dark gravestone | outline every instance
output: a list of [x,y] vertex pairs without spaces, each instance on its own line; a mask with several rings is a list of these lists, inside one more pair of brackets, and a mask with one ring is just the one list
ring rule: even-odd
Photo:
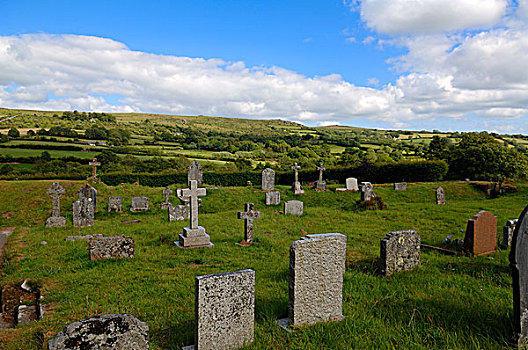
[[528,343],[528,205],[518,219],[512,238],[510,256],[509,254],[510,265],[512,269],[513,291],[514,327],[517,342],[519,346],[526,346]]
[[504,250],[508,248],[511,244],[513,233],[517,224],[518,220],[519,219],[515,219],[511,220],[508,220],[506,224],[503,228],[503,242],[501,248],[502,249]]
[[202,166],[195,160],[189,165],[188,170],[188,184],[190,187],[190,181],[192,180],[196,180],[197,182],[197,186],[201,186],[203,182],[203,175]]
[[469,253],[476,256],[483,255],[488,255],[497,252],[497,217],[487,211],[481,211],[468,220],[466,234],[464,240],[464,250]]
[[244,228],[245,226],[244,242],[249,243],[253,243],[253,236],[254,232],[253,227],[253,223],[254,219],[260,219],[260,212],[254,210],[254,203],[245,203],[245,212],[238,212],[238,219],[244,219],[245,221]]

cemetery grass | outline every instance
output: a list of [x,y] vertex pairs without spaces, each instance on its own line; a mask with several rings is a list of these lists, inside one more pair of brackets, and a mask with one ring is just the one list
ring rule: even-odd
[[[209,189],[201,207],[199,220],[215,245],[214,249],[183,250],[172,245],[188,221],[168,222],[167,213],[159,208],[163,198],[161,189],[130,185],[115,187],[97,184],[99,210],[93,227],[77,228],[72,226],[71,204],[84,181],[58,181],[67,191],[61,199],[61,214],[67,218],[67,226],[62,228],[45,228],[44,223],[51,211],[51,199],[45,193],[52,181],[0,181],[0,227],[17,227],[9,240],[3,264],[1,285],[29,278],[38,282],[49,310],[42,321],[0,332],[0,349],[42,349],[42,339],[47,340],[69,323],[99,314],[130,313],[149,325],[151,349],[176,349],[193,343],[194,311],[194,276],[252,268],[256,271],[255,306],[255,341],[248,349],[278,349],[471,348],[493,349],[514,347],[513,341],[511,277],[507,249],[489,257],[446,256],[427,249],[422,249],[422,264],[416,270],[397,273],[389,278],[378,277],[379,240],[392,230],[416,229],[425,244],[442,245],[447,235],[463,239],[467,220],[480,210],[488,210],[498,216],[498,245],[502,240],[502,225],[509,219],[518,217],[528,200],[528,182],[515,182],[518,192],[491,199],[468,183],[452,182],[409,184],[407,191],[394,191],[391,185],[375,185],[374,190],[388,206],[387,210],[353,212],[352,208],[360,193],[315,192],[305,186],[306,195],[294,197],[287,187],[278,186],[282,203],[278,206],[264,206],[264,193],[255,187]],[[276,325],[278,319],[287,317],[289,245],[304,235],[339,231],[347,236],[347,254],[343,293],[343,322],[324,322],[289,334]],[[123,235],[135,239],[136,257],[129,260],[90,261],[87,243],[65,241],[65,236],[86,234]],[[243,220],[236,219],[236,211],[243,211],[245,202],[254,202],[262,217],[255,221],[255,244],[249,248],[234,245],[243,239]],[[304,216],[298,217],[280,215],[283,201],[300,198],[304,203]],[[149,196],[151,211],[131,214],[128,210],[133,196]],[[123,213],[106,213],[108,198],[112,195],[123,196]],[[446,190],[447,205],[435,205],[434,190],[439,184]],[[120,220],[139,219],[140,223],[120,224]]]

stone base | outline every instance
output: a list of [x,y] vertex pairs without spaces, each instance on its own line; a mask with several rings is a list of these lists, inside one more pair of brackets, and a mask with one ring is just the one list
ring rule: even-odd
[[314,185],[314,189],[317,191],[326,191],[326,183],[325,181],[319,182],[320,181],[316,181]]
[[179,237],[179,241],[175,242],[176,245],[181,248],[202,248],[200,247],[213,248],[214,244],[210,242],[210,236],[204,232],[205,233],[201,236],[195,237],[185,237],[184,234],[180,234]]
[[165,203],[161,203],[160,207],[162,211],[163,210],[168,209],[169,205],[169,202],[163,202]]
[[195,346],[194,345],[190,345],[188,346],[184,346],[183,345],[182,350],[194,350],[195,348]]
[[201,237],[206,236],[208,237],[206,233],[205,232],[205,228],[201,226],[197,226],[199,227],[195,229],[191,229],[190,227],[184,227],[183,230],[183,236],[187,238],[196,237]]
[[61,227],[66,225],[66,218],[61,216],[57,217],[49,217],[46,221],[46,227]]
[[303,190],[301,185],[300,182],[294,182],[294,184],[292,186],[292,192],[296,195],[304,194],[304,190]]
[[235,244],[239,246],[246,247],[250,246],[254,243],[253,242],[249,242],[244,240]]

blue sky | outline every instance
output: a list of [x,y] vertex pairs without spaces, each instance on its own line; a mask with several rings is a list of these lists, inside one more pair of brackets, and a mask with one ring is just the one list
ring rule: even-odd
[[335,124],[384,128],[458,130],[481,130],[528,133],[528,79],[524,62],[528,60],[528,0],[473,0],[239,1],[89,1],[21,1],[0,1],[0,106],[15,108],[148,112],[288,119],[311,125]]

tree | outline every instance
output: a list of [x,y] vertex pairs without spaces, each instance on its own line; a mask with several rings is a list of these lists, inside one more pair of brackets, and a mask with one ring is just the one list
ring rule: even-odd
[[448,159],[448,142],[446,138],[441,137],[434,135],[425,153],[425,157],[428,159]]
[[27,135],[31,137],[35,136],[36,134],[34,130],[28,130]]
[[16,138],[20,137],[20,133],[16,127],[11,127],[7,134],[9,138]]
[[49,152],[47,151],[43,151],[40,156],[40,159],[45,162],[51,161],[51,156]]

